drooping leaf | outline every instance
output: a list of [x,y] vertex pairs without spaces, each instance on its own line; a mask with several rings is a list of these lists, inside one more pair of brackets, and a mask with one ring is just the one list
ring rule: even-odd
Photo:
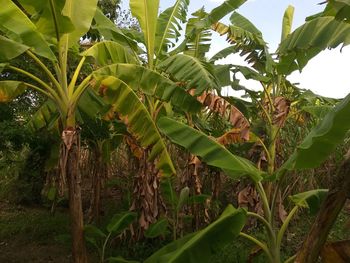
[[213,63],[218,60],[225,58],[230,55],[238,52],[239,51],[236,46],[230,46],[221,50],[212,56],[209,61],[212,63]]
[[246,217],[246,211],[242,209],[236,209],[231,205],[229,205],[218,219],[204,229],[196,233],[191,234],[167,245],[156,252],[145,261],[145,263],[171,263],[194,262],[210,262],[211,256],[215,250],[233,240],[239,234],[245,223]]
[[231,77],[231,65],[229,64],[222,64],[224,65],[216,64],[213,65],[214,69],[214,74],[218,82],[219,87],[221,88],[223,87],[230,86],[232,82]]
[[[66,16],[62,15],[62,10],[66,1],[51,1],[44,1],[40,7],[36,6],[37,13],[35,15],[39,17],[36,20],[35,24],[39,32],[44,35],[44,36],[47,41],[57,44],[57,41],[63,34],[72,32],[75,28],[70,18]],[[37,2],[36,0],[31,2]],[[56,40],[53,42],[52,39]]]
[[[39,33],[38,29],[22,10],[10,0],[0,0],[0,31],[1,31],[10,38],[17,42],[21,42],[25,45],[32,48],[34,53],[47,58],[54,61],[57,59],[54,54],[51,50],[48,44],[41,33]],[[16,37],[16,39],[13,38]]]
[[107,226],[107,230],[109,233],[118,234],[125,230],[132,222],[136,220],[137,216],[137,214],[133,212],[126,212],[124,213],[116,214],[110,221],[108,225]]
[[[110,109],[110,105],[106,104],[107,103],[90,88],[87,88],[80,98],[78,104],[78,112],[84,114],[90,118],[93,119],[97,117],[101,117],[105,115]],[[81,121],[84,122],[83,118]]]
[[140,142],[142,147],[151,147],[151,152],[148,160],[152,161],[158,158],[157,163],[157,167],[166,175],[175,174],[175,170],[165,144],[159,133],[157,128],[148,111],[137,95],[135,93],[126,83],[114,77],[110,76],[108,77],[102,77],[102,79],[96,79],[100,82],[97,87],[106,102],[112,105],[114,110],[116,111],[128,128],[128,131]]
[[204,11],[204,7],[191,14],[195,17],[191,17],[187,22],[185,34],[186,34],[186,38],[183,44],[179,45],[184,48],[184,54],[185,54],[198,59],[204,59],[206,53],[209,51],[211,43],[211,36],[212,34],[208,27],[198,25],[206,18],[208,14]]
[[168,220],[163,218],[163,219],[158,220],[156,223],[150,225],[148,229],[144,232],[145,237],[150,238],[154,238],[159,236],[164,235],[168,232],[167,227],[168,229]]
[[146,42],[148,61],[149,66],[152,70],[153,66],[155,40],[158,12],[159,4],[159,0],[130,0],[130,8],[132,13],[138,20],[143,33],[144,33],[145,42]]
[[283,73],[289,73],[296,69],[293,65],[295,62],[299,70],[302,70],[310,59],[317,55],[318,53],[327,48],[335,48],[340,45],[344,46],[350,44],[350,23],[335,20],[334,17],[320,17],[309,21],[308,21],[294,31],[283,41],[281,43],[278,49],[278,52],[280,56],[280,63],[279,70]]
[[8,102],[14,99],[25,91],[27,87],[24,82],[18,81],[7,80],[5,81],[0,81],[0,103],[3,103]]
[[183,89],[167,78],[157,72],[138,65],[126,64],[115,64],[101,68],[93,73],[96,76],[109,76],[109,75],[117,77],[124,82],[135,91],[141,91],[146,94],[157,98],[163,101],[169,102],[176,107],[181,110],[189,112],[198,112],[201,107],[200,103]]
[[94,19],[94,23],[92,26],[93,29],[95,29],[102,35],[105,40],[111,40],[116,42],[127,47],[130,47],[132,50],[137,51],[138,49],[137,43],[131,38],[127,36],[118,28],[117,28],[115,24],[104,15],[100,9],[97,9],[93,21]]
[[12,40],[8,38],[4,37],[0,35],[0,62],[4,62],[9,61],[14,58],[22,54],[27,50],[29,49],[29,47]]
[[87,50],[81,53],[81,56],[93,57],[99,66],[105,66],[110,64],[121,63],[125,63],[136,64],[137,60],[131,50],[114,41],[102,41],[104,42],[99,42],[94,45]]
[[301,110],[310,114],[315,117],[315,118],[320,119],[324,118],[327,114],[332,108],[331,106],[325,105],[321,105],[317,106],[303,106]]
[[317,190],[313,190],[297,194],[289,197],[292,202],[297,206],[309,208],[311,214],[316,214],[320,207],[322,202],[326,195],[327,195],[328,191],[327,189],[315,189]]
[[187,9],[189,4],[189,0],[177,0],[173,6],[168,8],[160,14],[158,18],[156,35],[155,42],[155,49],[156,57],[158,58],[170,48],[175,46],[175,41],[179,38],[181,34],[180,32],[182,28],[180,23],[185,23],[186,19]]
[[295,151],[280,169],[280,172],[284,170],[312,168],[316,167],[322,164],[335,148],[339,144],[343,141],[346,134],[350,128],[350,94],[328,112],[328,113],[318,125],[314,127]]
[[71,21],[75,29],[71,32],[63,35],[61,39],[61,44],[66,49],[72,46],[77,43],[80,39],[89,29],[97,8],[97,0],[66,0],[64,6],[62,10],[62,15],[68,17]]
[[249,67],[237,65],[233,65],[232,68],[233,66],[232,72],[237,73],[241,73],[246,79],[250,80],[255,80],[261,82],[266,82],[264,83],[271,81],[271,78],[262,74],[255,70]]
[[247,63],[251,64],[253,68],[261,72],[271,72],[272,70],[273,61],[271,55],[269,54],[267,45],[263,38],[261,33],[248,19],[236,12],[234,12],[230,18],[232,24],[230,26],[226,26],[225,24],[218,22],[213,25],[212,29],[221,35],[226,35],[227,41],[235,47],[230,50],[226,50],[225,53],[232,50],[235,53],[240,52],[240,55],[246,55],[245,59]]
[[[234,133],[237,133],[241,141],[248,141],[250,133],[250,123],[242,113],[234,106],[224,99],[212,93],[204,92],[202,95],[197,97],[197,100],[213,112],[215,112],[225,119],[231,124],[233,129],[235,129]],[[218,141],[223,144],[220,140]]]
[[209,63],[201,61],[194,57],[188,55],[182,54],[177,54],[179,55],[172,56],[160,63],[158,66],[159,69],[165,71],[178,81],[180,82],[184,82],[189,89],[196,89],[195,94],[198,95],[202,93],[203,91],[218,88],[218,83],[213,72],[213,67]]
[[247,1],[245,0],[226,0],[219,6],[215,8],[210,12],[205,20],[205,25],[208,27],[222,19],[224,17],[231,12],[237,9]]
[[34,113],[28,125],[32,130],[37,131],[45,127],[49,130],[53,128],[60,115],[55,104],[52,100],[47,100],[38,110],[38,111]]
[[101,230],[97,227],[93,225],[85,225],[84,228],[84,234],[90,237],[102,239],[106,238],[107,235]]
[[173,142],[185,148],[195,155],[201,157],[203,161],[210,165],[223,169],[229,176],[235,179],[240,176],[247,175],[255,182],[259,182],[262,178],[263,173],[256,168],[250,161],[244,158],[234,155],[221,145],[204,134],[186,125],[165,117],[159,119],[157,124],[161,131]]

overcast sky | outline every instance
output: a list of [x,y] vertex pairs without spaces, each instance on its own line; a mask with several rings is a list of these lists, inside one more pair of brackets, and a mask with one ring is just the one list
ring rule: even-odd
[[[316,93],[328,97],[341,98],[350,93],[350,47],[344,47],[341,53],[339,48],[334,50],[327,50],[320,53],[317,57],[313,58],[300,74],[297,72],[293,73],[289,78],[292,82],[300,83],[299,88],[310,89]],[[289,4],[295,7],[293,26],[293,30],[304,23],[305,17],[314,14],[323,10],[324,6],[317,5],[322,0],[249,0],[243,5],[237,11],[249,19],[263,34],[264,39],[269,45],[271,52],[276,50],[280,40],[281,30],[281,24],[284,11]],[[224,0],[190,0],[189,13],[193,12],[204,6],[207,12],[220,4]],[[215,53],[228,45],[223,38],[214,33],[212,47],[207,57],[209,57]],[[242,59],[236,56],[232,56],[218,62],[221,64],[229,63],[236,64],[242,63]],[[160,0],[160,10],[164,10],[174,4],[176,0]],[[245,82],[248,88],[256,89],[259,86],[252,82]],[[123,6],[127,7],[129,0],[123,0]],[[225,18],[225,22],[228,22],[228,18]]]

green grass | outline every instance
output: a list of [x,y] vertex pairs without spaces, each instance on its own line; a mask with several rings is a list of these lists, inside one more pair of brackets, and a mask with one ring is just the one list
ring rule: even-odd
[[30,242],[45,243],[57,242],[55,240],[57,237],[58,239],[64,235],[69,235],[69,220],[67,212],[57,211],[53,216],[48,211],[41,208],[30,208],[14,207],[9,210],[0,214],[0,240],[9,240],[14,237]]

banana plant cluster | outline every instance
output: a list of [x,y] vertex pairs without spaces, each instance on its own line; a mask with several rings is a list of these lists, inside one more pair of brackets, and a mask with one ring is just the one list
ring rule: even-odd
[[[141,35],[134,32],[124,33],[97,8],[97,0],[67,0],[63,1],[43,0],[34,1],[20,0],[0,0],[0,72],[14,72],[25,75],[30,81],[0,80],[0,102],[5,103],[14,99],[28,89],[32,89],[44,95],[48,99],[37,116],[46,116],[31,123],[36,127],[53,126],[58,127],[62,137],[60,154],[61,184],[68,186],[70,211],[72,223],[73,251],[74,262],[88,262],[83,234],[83,216],[81,196],[80,175],[78,169],[81,113],[106,119],[118,119],[124,123],[128,133],[134,137],[144,151],[145,163],[152,163],[153,177],[147,180],[157,183],[157,176],[173,176],[176,172],[162,133],[173,142],[183,147],[209,165],[222,169],[227,176],[233,179],[244,177],[249,178],[258,192],[263,206],[263,215],[229,205],[217,220],[202,230],[185,236],[162,248],[144,262],[208,262],[210,254],[218,246],[229,242],[239,235],[253,242],[263,250],[270,262],[281,262],[280,252],[284,234],[293,217],[302,206],[314,210],[328,192],[323,188],[291,196],[290,200],[294,205],[279,228],[275,218],[277,197],[281,182],[289,171],[316,167],[320,165],[343,139],[350,127],[350,96],[346,97],[334,107],[326,109],[326,113],[289,158],[281,165],[277,165],[276,151],[278,140],[296,102],[286,95],[297,88],[287,80],[287,76],[294,70],[303,68],[309,60],[323,49],[349,44],[349,5],[343,1],[329,1],[325,11],[309,18],[304,25],[292,32],[293,7],[288,7],[283,18],[281,43],[275,55],[270,53],[260,31],[247,19],[235,11],[231,14],[229,26],[221,23],[221,19],[244,4],[245,0],[228,0],[208,13],[200,8],[188,21],[186,16],[189,0],[177,0],[174,5],[158,15],[159,0],[130,0],[131,13],[139,20]],[[175,112],[183,114],[196,114],[203,106],[197,99],[201,94],[215,90],[220,94],[221,88],[228,85],[236,89],[243,89],[250,95],[259,118],[265,122],[266,137],[262,138],[252,133],[256,143],[262,147],[267,164],[266,168],[258,167],[246,158],[234,154],[217,141],[200,131],[166,116]],[[112,234],[119,233],[125,226],[123,218],[127,218],[127,225],[135,219],[136,214],[126,214],[108,227],[107,235],[100,231],[99,235],[104,238],[101,256],[103,262],[107,243]],[[212,31],[225,35],[231,45],[207,60],[204,56],[209,49]],[[259,220],[266,230],[266,241],[262,241],[248,234],[241,232],[248,216]],[[11,64],[13,59],[22,56],[30,58],[45,74],[46,78],[42,79],[28,71]],[[246,78],[260,81],[263,91],[256,94],[238,85],[234,75],[239,72]],[[235,53],[245,55],[249,66],[233,65],[217,65],[216,61]],[[82,38],[91,28],[98,31],[103,40],[83,49]],[[183,43],[177,43],[182,31],[182,26],[187,20]],[[69,61],[70,56],[79,56],[79,62],[73,65]],[[249,122],[253,120],[247,116],[245,130],[250,129]],[[90,61],[92,65],[86,73],[83,69]],[[145,223],[145,229],[159,216]],[[150,211],[145,211],[140,217],[150,216]],[[294,260],[294,255],[287,262]]]

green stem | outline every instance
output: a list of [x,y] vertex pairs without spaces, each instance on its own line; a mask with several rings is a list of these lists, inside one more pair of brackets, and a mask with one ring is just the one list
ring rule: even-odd
[[74,92],[74,88],[76,84],[78,78],[82,67],[85,61],[86,57],[82,57],[74,73],[71,81],[68,87],[68,91],[69,97],[73,97],[72,96]]
[[242,232],[240,232],[239,235],[240,236],[245,238],[249,240],[259,246],[266,254],[270,260],[270,262],[274,262],[273,257],[268,248],[267,245],[260,241],[254,237],[250,235],[246,234]]
[[267,87],[263,84],[262,84],[264,91],[268,99],[271,106],[272,113],[274,110],[274,105],[271,97],[270,94],[266,88]]
[[10,65],[8,68],[15,71],[27,76],[44,87],[46,89],[47,89],[53,98],[59,105],[63,110],[65,107],[65,102],[64,100],[63,102],[54,89],[53,89],[48,85],[37,77],[30,73],[26,71],[16,67]]
[[279,249],[280,251],[282,239],[285,232],[291,220],[297,211],[299,207],[297,206],[295,206],[290,212],[287,217],[283,224],[282,225],[278,233],[277,238],[277,243],[276,241],[277,249]]
[[253,217],[254,217],[261,221],[265,226],[270,236],[273,237],[274,235],[273,229],[272,228],[268,221],[263,217],[256,213],[252,212],[247,212],[247,215]]
[[270,208],[269,207],[269,203],[264,189],[261,183],[262,182],[260,182],[256,184],[256,188],[258,192],[263,203],[263,207],[265,218],[270,218],[271,214]]
[[92,75],[88,75],[79,85],[75,90],[72,95],[71,98],[72,103],[76,104],[82,94],[88,86],[90,79],[91,81]]
[[49,98],[53,100],[53,98],[50,93],[49,93],[42,89],[36,86],[29,83],[24,82],[25,85],[43,94]]
[[263,148],[266,154],[267,160],[269,161],[271,159],[270,154],[266,146],[262,140],[258,137],[257,138],[259,142]]
[[272,121],[270,116],[268,112],[267,112],[265,108],[261,103],[260,101],[256,100],[256,101],[258,104],[260,108],[261,108],[265,115],[268,120],[268,122],[271,126],[272,125]]
[[102,248],[101,259],[101,263],[102,263],[104,262],[105,252],[106,247],[109,239],[111,235],[111,233],[109,233],[105,240],[105,241]]
[[[278,193],[281,185],[282,179],[281,177],[280,180],[278,180],[276,187],[275,186],[273,197],[271,203],[271,216],[274,217],[275,213],[276,203]],[[274,218],[270,218],[270,222],[274,222],[273,221]]]
[[53,83],[58,90],[59,91],[61,91],[61,87],[59,83],[48,68],[45,65],[35,54],[28,50],[25,52],[42,68],[49,78]]
[[269,133],[270,143],[268,148],[270,156],[270,160],[268,164],[268,171],[269,175],[272,175],[275,169],[275,163],[276,147],[276,143],[278,128],[276,125],[271,125],[269,131]]
[[297,255],[296,254],[292,256],[287,259],[284,263],[290,263],[294,262],[295,258],[296,260]]

